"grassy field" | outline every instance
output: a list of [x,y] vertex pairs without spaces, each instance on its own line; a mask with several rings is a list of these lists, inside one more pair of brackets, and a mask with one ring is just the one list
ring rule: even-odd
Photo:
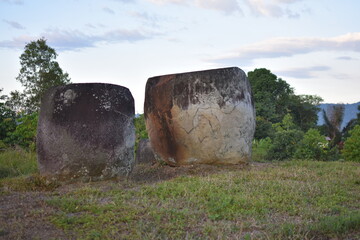
[[[341,162],[289,161],[287,162],[255,163],[245,167],[189,167],[173,168],[166,166],[138,166],[133,176],[126,180],[110,181],[91,183],[80,183],[60,186],[43,180],[36,174],[31,177],[3,178],[0,182],[2,186],[0,198],[18,191],[35,191],[44,190],[42,201],[44,209],[50,209],[48,214],[41,214],[46,221],[54,225],[68,237],[83,239],[360,239],[360,163]],[[0,230],[0,239],[2,230],[4,236],[8,229]],[[34,215],[43,209],[36,208]]]

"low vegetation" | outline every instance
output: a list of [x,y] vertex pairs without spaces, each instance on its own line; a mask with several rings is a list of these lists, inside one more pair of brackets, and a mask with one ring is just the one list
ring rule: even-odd
[[16,150],[9,150],[3,151],[0,155],[0,179],[5,178],[14,177],[31,174],[37,172],[37,165],[36,154],[33,152],[28,152],[21,149]]
[[[45,191],[44,205],[54,210],[45,219],[72,237],[83,239],[229,239],[325,239],[333,238],[342,239],[351,239],[359,235],[360,223],[360,164],[353,162],[289,161],[284,162],[256,163],[244,168],[232,168],[216,167],[216,171],[207,172],[200,168],[187,167],[187,172],[154,181],[146,181],[161,176],[163,170],[174,172],[178,170],[167,166],[138,166],[143,168],[141,172],[134,171],[136,176],[127,180],[111,181],[63,186],[57,185],[39,177],[34,169],[29,176],[12,178],[8,176],[0,181],[3,197],[15,191]],[[6,157],[8,153],[1,153],[1,157]],[[29,165],[33,156],[29,153]]]

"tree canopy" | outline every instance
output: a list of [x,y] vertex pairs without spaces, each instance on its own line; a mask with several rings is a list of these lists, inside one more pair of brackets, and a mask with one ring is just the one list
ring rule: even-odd
[[40,39],[26,44],[24,51],[20,57],[20,64],[21,66],[19,74],[16,79],[25,87],[23,92],[17,90],[10,93],[10,96],[2,95],[2,89],[0,89],[0,149],[10,146],[19,146],[28,149],[35,149],[36,130],[37,126],[38,113],[41,99],[46,90],[54,86],[68,84],[70,81],[68,74],[63,72],[56,60],[57,54],[55,50],[47,45],[45,39]]
[[324,118],[327,134],[331,139],[333,147],[334,146],[340,143],[342,137],[341,128],[342,121],[343,121],[345,106],[341,104],[341,105],[330,106],[327,110],[322,112]]
[[8,98],[6,95],[2,95],[2,93],[3,89],[0,89],[0,149],[1,149],[3,144],[3,140],[7,137],[7,133],[12,131],[16,128],[16,124],[15,119],[16,115],[15,112],[10,109],[6,104],[6,102]]
[[43,95],[47,89],[51,87],[70,83],[70,79],[68,74],[63,72],[56,60],[57,54],[55,50],[48,46],[45,39],[41,38],[36,41],[32,41],[26,45],[24,51],[20,57],[20,66],[21,64],[20,72],[16,79],[24,86],[24,92],[14,94],[15,98],[13,100],[23,99],[21,103],[26,112],[35,112],[39,110],[40,102]]
[[248,73],[248,78],[251,84],[255,103],[257,126],[256,125],[255,139],[261,139],[272,135],[275,133],[272,127],[273,124],[281,122],[287,114],[290,114],[294,122],[302,131],[306,131],[316,126],[317,118],[317,113],[320,109],[316,106],[323,100],[320,97],[311,95],[295,95],[294,90],[287,82],[280,78],[279,78],[269,70],[264,68],[260,68]]

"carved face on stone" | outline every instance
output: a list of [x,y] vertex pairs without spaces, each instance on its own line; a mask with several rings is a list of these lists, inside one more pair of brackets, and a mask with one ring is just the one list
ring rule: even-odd
[[63,103],[68,106],[72,103],[73,103],[76,97],[76,93],[73,91],[75,90],[69,89],[67,90],[63,93],[64,102]]

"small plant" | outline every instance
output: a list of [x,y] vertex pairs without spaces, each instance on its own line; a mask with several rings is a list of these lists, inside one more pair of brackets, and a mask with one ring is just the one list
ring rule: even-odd
[[266,160],[268,157],[269,150],[270,150],[272,146],[272,142],[270,138],[268,137],[263,139],[258,140],[254,140],[252,147],[252,160],[260,162]]

